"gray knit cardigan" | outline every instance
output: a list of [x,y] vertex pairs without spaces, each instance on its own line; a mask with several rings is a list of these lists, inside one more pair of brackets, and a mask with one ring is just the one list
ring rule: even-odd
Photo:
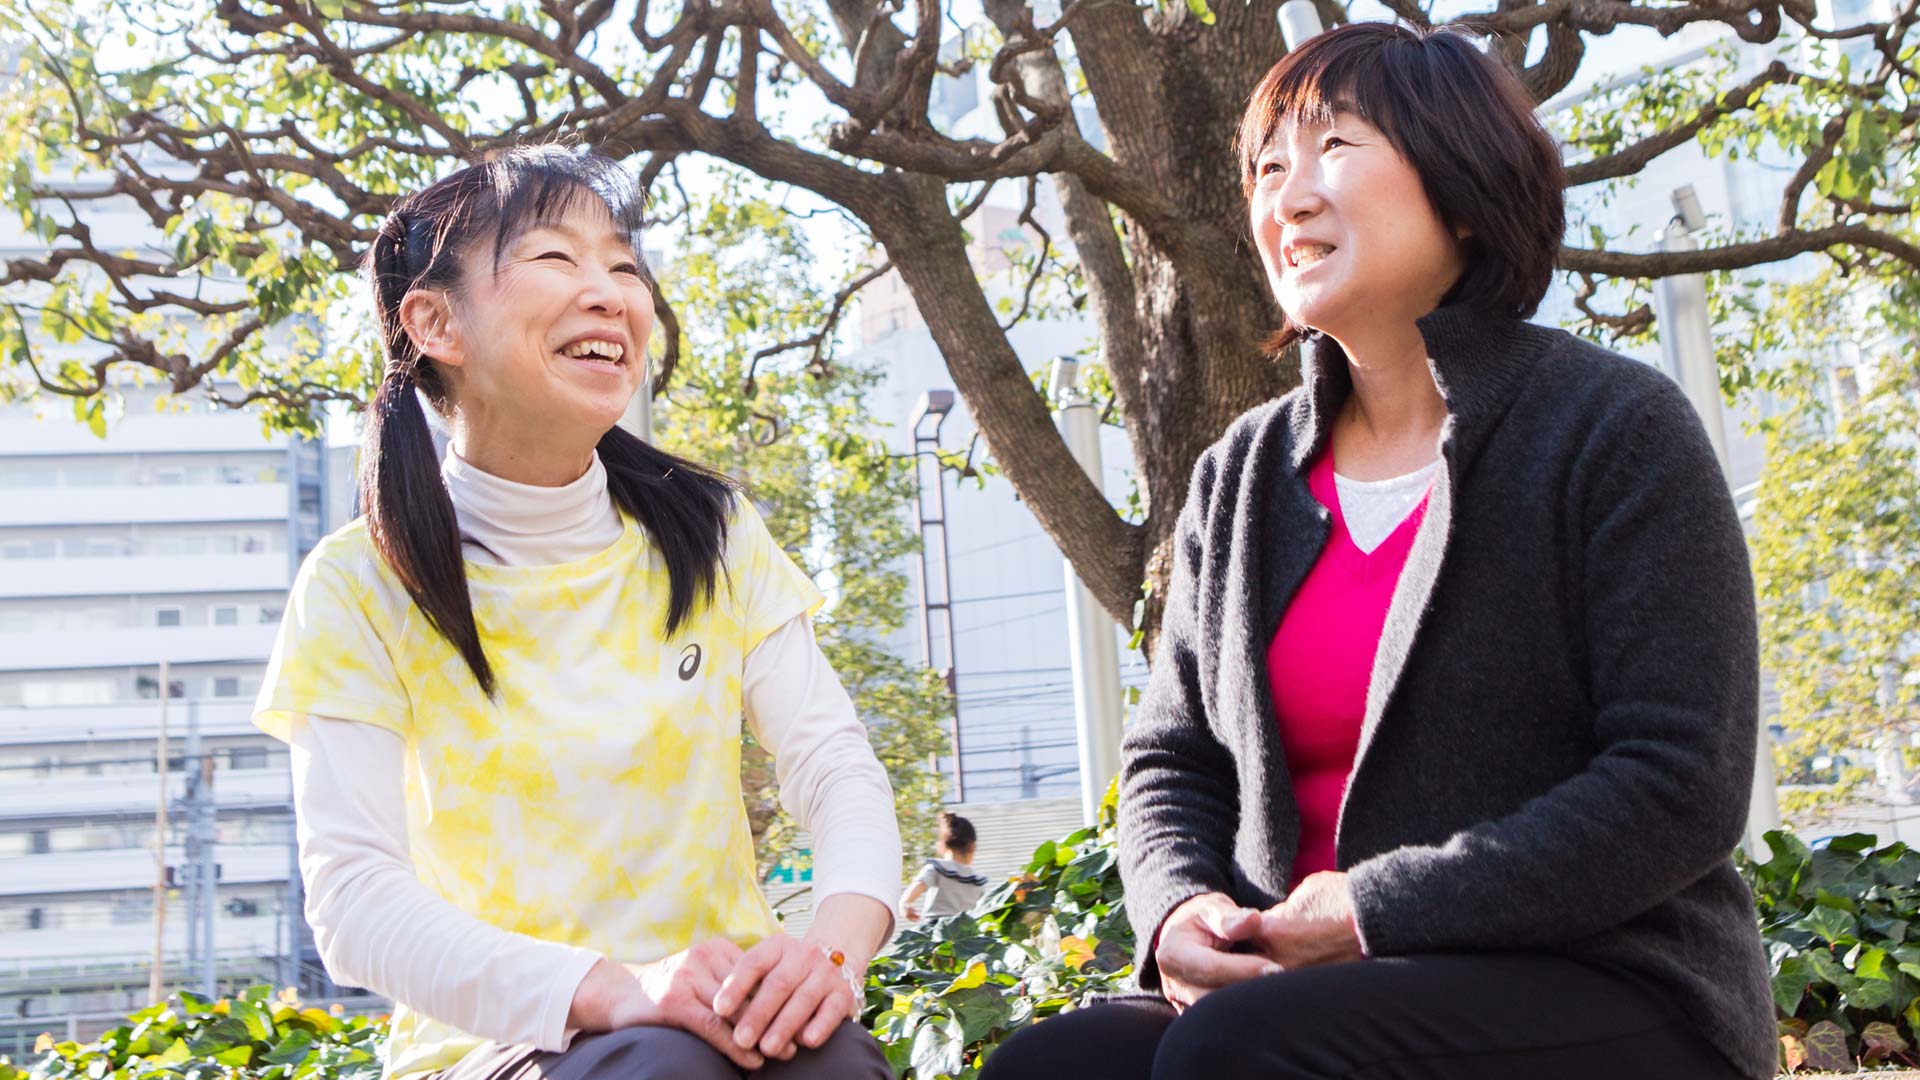
[[[1747,813],[1757,731],[1757,637],[1752,583],[1741,528],[1717,459],[1689,402],[1664,374],[1559,331],[1464,307],[1444,307],[1418,322],[1447,409],[1440,470],[1389,611],[1371,678],[1358,751],[1337,827],[1337,865],[1349,874],[1361,933],[1372,955],[1536,950],[1620,970],[1669,1003],[1745,1074],[1773,1076],[1777,1047],[1768,977],[1749,892],[1729,861]],[[1340,346],[1321,336],[1303,347],[1303,387],[1242,416],[1198,462],[1177,528],[1175,562],[1151,678],[1123,747],[1119,836],[1128,911],[1141,943],[1140,985],[1159,986],[1150,943],[1172,908],[1211,890],[1263,908],[1285,895],[1300,825],[1263,658],[1285,609],[1330,536],[1329,516],[1309,492],[1305,476],[1351,383]]]

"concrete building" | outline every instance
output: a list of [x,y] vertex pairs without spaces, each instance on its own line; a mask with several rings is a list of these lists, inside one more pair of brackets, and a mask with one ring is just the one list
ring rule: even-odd
[[[127,389],[127,411],[103,441],[62,414],[38,420],[28,405],[0,409],[0,1053],[69,1014],[122,1012],[145,1005],[153,945],[157,747],[164,692],[169,736],[167,864],[171,878],[163,948],[169,986],[198,989],[209,972],[224,986],[260,981],[319,987],[303,949],[297,890],[289,888],[293,838],[287,754],[248,722],[295,568],[328,527],[329,454],[319,441],[263,437],[257,418],[224,410],[154,411],[155,392]],[[194,905],[195,866],[210,867],[218,880],[211,897]]]
[[[326,993],[307,949],[293,873],[292,816],[286,752],[250,726],[249,716],[296,567],[319,538],[342,521],[352,493],[340,488],[350,447],[329,452],[322,442],[263,434],[259,417],[219,407],[198,394],[166,396],[155,380],[117,369],[111,377],[106,438],[75,421],[67,398],[45,392],[0,406],[0,1053],[22,1058],[39,1032],[68,1030],[67,1018],[104,1016],[145,1006],[153,951],[158,737],[164,700],[169,731],[165,863],[170,879],[162,951],[168,988],[194,989],[266,981]],[[166,243],[130,200],[79,200],[94,235],[103,246],[158,253]],[[14,221],[0,226],[0,259],[43,256],[45,245]],[[89,360],[99,348],[88,341],[66,346],[35,338],[43,357]],[[93,192],[103,179],[54,171],[58,187]],[[0,376],[18,399],[27,372],[6,367]],[[23,286],[7,299],[30,306],[45,289]],[[208,280],[211,295],[232,290],[232,282]]]

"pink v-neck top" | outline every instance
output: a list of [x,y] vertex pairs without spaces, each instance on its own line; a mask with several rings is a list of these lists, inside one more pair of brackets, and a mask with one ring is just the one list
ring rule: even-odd
[[1428,503],[1425,497],[1371,553],[1356,546],[1342,513],[1331,452],[1322,452],[1311,465],[1308,480],[1311,493],[1331,514],[1331,533],[1324,549],[1293,598],[1268,649],[1267,664],[1284,752],[1301,818],[1299,844],[1292,871],[1292,885],[1317,871],[1336,869],[1335,836],[1342,800],[1358,748],[1372,666],[1392,596]]

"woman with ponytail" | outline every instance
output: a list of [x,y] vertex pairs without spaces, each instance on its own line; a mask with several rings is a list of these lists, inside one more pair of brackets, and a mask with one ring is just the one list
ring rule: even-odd
[[[614,163],[550,146],[501,151],[398,202],[365,259],[384,335],[385,370],[366,419],[360,518],[319,544],[298,575],[254,721],[292,746],[301,867],[316,944],[334,980],[389,995],[397,1006],[384,1052],[386,1080],[827,1078],[889,1078],[879,1046],[855,1024],[865,963],[891,933],[901,851],[887,779],[809,626],[823,599],[727,478],[658,450],[614,426],[645,381],[654,284],[639,252],[639,193]],[[783,804],[814,837],[816,915],[805,941],[786,937],[757,886],[752,840],[738,784],[741,723],[775,756]],[[438,455],[425,409],[442,421],[448,448]]]

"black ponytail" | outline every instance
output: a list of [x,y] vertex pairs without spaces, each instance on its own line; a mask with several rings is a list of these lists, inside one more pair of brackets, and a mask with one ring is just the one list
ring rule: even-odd
[[644,527],[662,554],[668,570],[670,600],[662,632],[670,637],[691,614],[698,602],[712,602],[725,549],[728,512],[738,490],[730,480],[703,467],[661,451],[623,429],[615,426],[600,439],[597,450],[608,477],[609,492],[620,508]]
[[[443,410],[449,403],[436,369],[415,347],[400,319],[400,302],[412,288],[457,289],[461,253],[478,238],[491,238],[497,256],[511,237],[535,224],[555,220],[584,198],[598,200],[624,229],[637,256],[640,194],[614,162],[545,145],[497,152],[397,203],[379,231],[364,263],[382,322],[385,363],[382,380],[368,412],[360,489],[370,539],[431,626],[458,651],[489,698],[498,687],[474,617],[457,521],[419,395]],[[611,496],[622,511],[640,523],[663,555],[670,581],[664,633],[675,632],[702,602],[711,602],[724,556],[727,516],[738,491],[726,477],[658,450],[616,426],[597,444]]]

